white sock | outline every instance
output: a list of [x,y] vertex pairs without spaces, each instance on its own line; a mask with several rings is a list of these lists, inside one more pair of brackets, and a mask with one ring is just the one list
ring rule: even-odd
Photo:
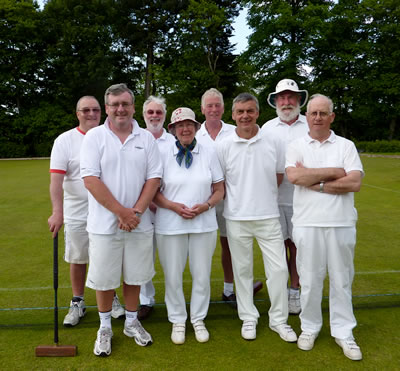
[[100,327],[107,327],[111,329],[111,311],[107,311],[109,312],[99,312],[100,322]]
[[235,284],[231,283],[224,282],[224,294],[225,296],[229,296],[233,294],[234,294],[234,285]]
[[137,318],[137,311],[131,311],[125,310],[125,324],[127,325],[131,325]]

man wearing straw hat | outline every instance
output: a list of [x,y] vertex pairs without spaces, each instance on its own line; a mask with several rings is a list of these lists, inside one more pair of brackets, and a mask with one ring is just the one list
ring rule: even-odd
[[[275,92],[270,93],[267,100],[270,106],[276,109],[277,117],[265,123],[260,131],[264,135],[274,135],[279,137],[286,150],[287,145],[292,141],[307,134],[308,128],[306,117],[300,113],[301,108],[306,104],[308,95],[307,90],[300,90],[296,82],[290,79],[282,79],[276,86]],[[278,190],[278,201],[280,216],[280,222],[286,250],[288,267],[290,279],[290,286],[288,290],[288,306],[290,314],[299,314],[301,310],[299,284],[299,278],[296,266],[296,247],[293,241],[292,234],[293,226],[291,220],[293,213],[293,198],[294,186],[290,183],[285,175],[283,181]]]

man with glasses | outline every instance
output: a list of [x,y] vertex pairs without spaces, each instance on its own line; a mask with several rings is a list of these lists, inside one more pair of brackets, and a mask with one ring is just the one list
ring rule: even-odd
[[[290,79],[282,79],[276,86],[275,92],[270,93],[267,100],[270,106],[276,109],[277,117],[265,123],[261,130],[262,135],[277,135],[281,140],[285,151],[288,144],[295,139],[302,137],[308,132],[308,128],[306,117],[300,113],[301,108],[306,104],[308,95],[307,90],[300,90],[296,82]],[[280,222],[285,245],[286,254],[290,280],[290,286],[288,290],[288,306],[290,314],[299,314],[301,310],[300,299],[299,278],[296,266],[296,247],[293,241],[292,233],[293,227],[291,220],[293,213],[293,197],[294,187],[288,180],[285,175],[282,183],[279,187],[278,192],[278,203],[280,215]]]
[[153,341],[151,336],[142,326],[137,317],[140,289],[140,285],[144,284],[154,277],[153,250],[153,227],[148,208],[160,184],[162,169],[159,152],[154,138],[147,130],[141,129],[133,117],[135,110],[133,92],[124,84],[117,84],[109,87],[105,93],[105,102],[107,118],[104,124],[90,131],[83,141],[81,153],[81,175],[89,192],[89,209],[87,227],[90,240],[89,252],[90,260],[86,285],[96,291],[96,297],[100,320],[100,325],[94,347],[94,354],[98,356],[107,356],[111,354],[111,341],[113,334],[111,326],[111,313],[114,290],[120,286],[121,274],[123,278],[123,287],[125,306],[125,316],[124,335],[133,338],[138,345],[143,346],[151,345]]
[[[166,148],[176,141],[174,136],[166,132],[163,126],[166,116],[166,107],[165,100],[162,98],[153,96],[149,96],[143,105],[143,115],[147,130],[151,132],[157,143],[160,153],[162,154]],[[155,289],[152,280],[150,280],[145,284],[141,285],[140,294],[140,306],[138,314],[138,320],[144,320],[149,316],[153,310],[153,307],[155,303]],[[156,205],[152,202],[149,207],[152,223],[154,224]],[[153,242],[153,262],[155,259],[156,245],[156,241],[154,237]]]
[[298,339],[298,348],[305,351],[311,350],[322,327],[322,316],[321,305],[324,279],[327,271],[329,275],[329,306],[331,335],[342,349],[345,356],[352,360],[362,360],[362,353],[354,339],[352,331],[357,324],[353,313],[351,288],[354,275],[354,252],[356,240],[356,228],[357,212],[354,206],[354,192],[360,191],[363,168],[355,146],[351,141],[336,135],[330,128],[335,116],[331,99],[319,94],[311,96],[308,104],[306,116],[309,127],[309,134],[289,144],[286,155],[286,170],[289,181],[295,185],[293,204],[293,237],[297,247],[297,267],[299,271],[301,288],[301,308],[300,318],[302,332]]
[[[76,113],[79,123],[77,127],[62,134],[55,140],[52,150],[50,164],[50,194],[52,205],[52,214],[48,220],[49,228],[54,238],[64,223],[65,252],[64,257],[65,261],[70,264],[70,277],[73,295],[68,313],[64,318],[63,325],[69,327],[77,325],[86,312],[84,297],[84,291],[88,254],[89,239],[86,229],[88,206],[88,200],[87,191],[80,176],[80,150],[85,134],[90,130],[99,125],[101,114],[100,106],[96,98],[92,96],[83,96],[78,101],[76,107]],[[124,315],[124,311],[116,295],[114,299],[112,317],[118,318]]]

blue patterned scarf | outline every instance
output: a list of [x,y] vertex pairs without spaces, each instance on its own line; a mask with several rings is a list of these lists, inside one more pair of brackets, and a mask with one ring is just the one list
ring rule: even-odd
[[180,167],[184,158],[185,158],[185,167],[188,168],[190,167],[193,161],[193,156],[191,152],[193,150],[197,142],[195,137],[191,144],[187,147],[182,146],[178,139],[176,142],[176,145],[179,150],[179,151],[176,158],[177,163],[178,163]]

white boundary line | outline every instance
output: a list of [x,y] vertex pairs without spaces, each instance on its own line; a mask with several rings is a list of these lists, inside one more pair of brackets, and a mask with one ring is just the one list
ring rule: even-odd
[[366,186],[377,189],[390,192],[396,193],[400,194],[400,191],[393,190],[385,188],[372,185],[364,183],[362,183],[362,186]]
[[[1,288],[0,286],[0,292],[25,291],[33,291],[48,290],[52,290],[54,286],[46,286],[44,287],[35,287],[13,288]],[[393,274],[400,273],[400,270],[387,270],[385,271],[365,271],[355,272],[356,275],[368,275],[389,274]],[[64,285],[62,286],[58,286],[58,289],[69,289],[71,288],[70,284],[69,286]],[[222,276],[221,279],[215,279],[217,278],[211,279],[210,283],[211,282],[222,282]],[[162,284],[165,282],[163,281],[157,281],[153,280],[154,285],[155,284]],[[255,278],[255,280],[265,280],[265,276],[261,278]],[[184,280],[183,283],[188,283],[193,282],[190,280]]]

